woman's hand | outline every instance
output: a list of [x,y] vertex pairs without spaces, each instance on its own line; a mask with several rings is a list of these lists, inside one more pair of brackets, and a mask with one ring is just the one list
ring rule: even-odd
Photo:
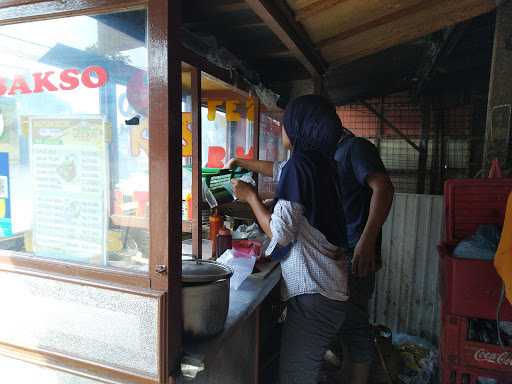
[[240,180],[236,179],[232,179],[231,181],[233,189],[233,194],[239,201],[248,203],[252,210],[261,228],[268,237],[272,239],[272,233],[270,228],[270,224],[271,214],[267,207],[265,207],[259,197],[255,188],[251,185]]
[[244,202],[248,202],[252,199],[256,197],[257,199],[257,194],[255,189],[249,184],[237,179],[232,179],[231,181],[234,195],[239,201]]

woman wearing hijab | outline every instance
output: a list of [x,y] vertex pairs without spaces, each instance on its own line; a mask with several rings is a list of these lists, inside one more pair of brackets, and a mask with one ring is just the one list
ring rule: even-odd
[[233,181],[234,192],[238,199],[250,205],[261,227],[271,240],[267,253],[274,259],[280,259],[283,280],[282,297],[287,303],[287,313],[281,345],[280,384],[318,384],[324,354],[341,327],[347,310],[348,290],[348,276],[344,251],[348,247],[340,194],[337,184],[337,175],[333,155],[337,144],[342,134],[342,125],[333,105],[320,96],[309,95],[297,98],[288,105],[284,115],[283,144],[292,154],[281,172],[275,198],[276,204],[272,213],[265,207],[252,187],[238,180]]

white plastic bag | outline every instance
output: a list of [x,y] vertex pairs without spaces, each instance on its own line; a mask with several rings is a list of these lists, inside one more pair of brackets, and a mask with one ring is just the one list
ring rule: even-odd
[[244,239],[252,239],[260,237],[261,233],[260,229],[256,223],[255,223],[248,226],[244,224],[239,226],[234,232],[233,230],[232,236],[233,240]]
[[251,274],[253,270],[256,261],[256,257],[254,255],[247,257],[237,257],[232,249],[227,249],[222,256],[217,259],[217,262],[227,265],[234,269],[234,273],[232,277],[231,276],[230,284],[236,291],[240,286]]
[[250,173],[243,174],[240,178],[240,180],[253,186],[254,188],[256,185],[256,183],[252,176],[252,172],[248,172]]
[[219,205],[215,197],[210,189],[207,185],[204,179],[202,181],[202,187],[203,201],[207,202],[210,208],[215,208]]
[[[241,176],[238,180],[242,181],[254,187],[256,186],[256,183],[252,176],[252,171]],[[227,182],[223,186],[230,194],[233,198],[235,201],[238,198],[234,195],[233,190],[231,183],[231,181]]]

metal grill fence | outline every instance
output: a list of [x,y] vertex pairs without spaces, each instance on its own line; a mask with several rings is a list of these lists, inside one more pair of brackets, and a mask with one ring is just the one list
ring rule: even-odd
[[[480,171],[482,160],[485,125],[486,101],[484,97],[432,98],[428,108],[422,108],[421,103],[414,103],[406,92],[366,101],[372,108],[390,122],[393,128],[363,104],[355,104],[338,107],[338,112],[345,127],[353,131],[356,135],[367,138],[377,146],[383,161],[395,185],[396,192],[442,194],[444,180],[451,178],[460,178],[473,177]],[[397,130],[407,137],[411,142],[421,147],[422,137],[424,145],[426,160],[422,171],[419,151],[398,134]],[[423,189],[418,188],[424,183]]]

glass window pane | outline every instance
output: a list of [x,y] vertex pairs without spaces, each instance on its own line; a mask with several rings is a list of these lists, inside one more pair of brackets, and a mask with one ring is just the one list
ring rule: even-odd
[[[282,134],[281,113],[262,110],[260,117],[260,148],[259,159],[269,161],[284,161],[287,157],[287,153],[282,143]],[[274,196],[276,185],[272,177],[267,177],[259,174],[259,191],[262,196],[270,198]]]
[[223,168],[229,159],[236,157],[251,159],[255,158],[253,142],[255,104],[252,98],[242,96],[238,90],[211,76],[203,73],[201,78],[203,104],[202,109],[202,153],[203,165],[207,168]]
[[30,253],[34,256],[102,266],[147,271],[149,236],[148,230],[149,182],[148,149],[148,107],[146,10],[40,21],[0,27],[0,159],[0,248]]
[[192,105],[191,82],[191,74],[192,68],[188,65],[182,62],[182,70],[181,74],[182,78],[182,139],[182,219],[183,223],[182,227],[184,237],[188,238],[190,236],[192,215]]

